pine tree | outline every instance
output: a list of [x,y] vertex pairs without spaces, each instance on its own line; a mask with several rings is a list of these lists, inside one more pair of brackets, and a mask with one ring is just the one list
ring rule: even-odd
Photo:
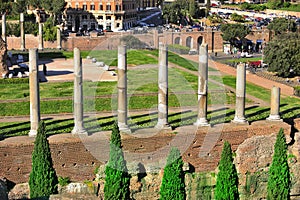
[[104,191],[105,200],[126,200],[130,199],[130,191],[129,187],[130,183],[130,176],[127,171],[126,163],[124,159],[124,157],[122,149],[121,138],[119,130],[117,123],[114,123],[114,125],[111,136],[110,147],[110,152],[109,161],[105,169],[105,175],[106,173]]
[[53,166],[50,149],[48,139],[47,141],[45,126],[45,122],[41,121],[38,128],[37,135],[35,139],[33,152],[32,155],[32,168],[29,179],[30,195],[31,198],[37,198],[48,197],[52,194],[58,193],[57,192],[58,179]]
[[164,169],[164,173],[161,186],[160,189],[160,199],[163,200],[184,200],[186,197],[185,190],[184,173],[182,167],[183,167],[183,163],[182,158],[178,149],[179,148],[172,147],[169,154],[166,167]]
[[284,200],[289,199],[290,183],[290,179],[289,168],[287,160],[287,146],[285,137],[283,129],[281,128],[277,135],[277,138],[274,147],[274,151],[272,163],[269,170],[268,186],[267,187],[268,194],[267,199],[271,200],[276,199]]
[[235,166],[233,162],[233,157],[231,148],[230,144],[226,141],[225,140],[223,148],[219,165],[219,172],[217,176],[217,179],[215,193],[215,199],[218,200],[234,200],[239,199],[238,188],[238,177],[237,172]]

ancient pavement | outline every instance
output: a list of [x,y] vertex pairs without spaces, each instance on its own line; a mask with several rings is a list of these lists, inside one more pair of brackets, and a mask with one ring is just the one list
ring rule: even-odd
[[[69,59],[55,59],[50,61],[40,61],[40,64],[46,64],[47,68],[47,75],[45,78],[49,81],[71,81],[74,79],[73,70],[73,60]],[[83,78],[92,80],[113,81],[117,81],[117,76],[113,75],[111,71],[94,70],[97,68],[94,63],[91,62],[91,60],[83,59],[83,64],[86,69],[89,69],[84,71]],[[262,78],[253,74],[247,73],[247,81],[263,87],[269,89],[273,86],[280,87],[282,95],[291,96],[293,95],[293,88],[286,85]],[[209,58],[209,66],[218,69],[221,73],[236,76],[236,69],[232,67],[214,61]],[[6,116],[8,117],[0,117],[0,122],[26,121],[29,121],[29,116],[12,117]],[[74,114],[70,113],[71,114],[64,114],[42,115],[43,119],[49,118],[54,119],[61,119],[72,118]],[[198,55],[185,55],[181,56],[189,60],[193,61],[198,62]],[[247,98],[251,99],[257,103],[261,105],[269,104],[247,94]],[[101,115],[106,116],[112,115],[112,111],[108,112],[101,112]],[[130,111],[131,114],[138,114],[143,111]],[[176,67],[185,70],[185,69],[179,67],[169,63],[170,67]],[[197,72],[186,70],[190,73],[197,75]],[[225,88],[233,91],[236,89],[234,88],[227,87]],[[189,109],[195,110],[195,108],[186,108]],[[40,68],[40,74],[42,74],[41,67]],[[170,108],[171,113],[174,108]]]

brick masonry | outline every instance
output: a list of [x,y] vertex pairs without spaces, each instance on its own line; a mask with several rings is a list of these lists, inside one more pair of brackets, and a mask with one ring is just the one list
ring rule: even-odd
[[[163,156],[163,148],[174,143],[175,136],[179,147],[189,142],[186,149],[183,154],[184,161],[189,163],[197,172],[202,171],[214,171],[218,164],[224,140],[231,142],[233,151],[248,138],[260,135],[268,135],[273,133],[277,133],[280,128],[284,128],[286,134],[289,135],[291,130],[291,126],[283,122],[276,122],[258,121],[248,126],[228,124],[221,124],[211,128],[202,128],[195,133],[191,131],[193,127],[184,127],[180,136],[170,133],[159,133],[152,136],[142,138],[132,135],[123,135],[123,147],[125,154],[132,153],[139,155],[149,153],[147,159],[154,160],[154,157],[160,157],[160,152]],[[97,166],[106,162],[108,158],[109,147],[103,144],[103,139],[97,139],[94,135],[83,138],[76,137],[70,134],[60,134],[49,137],[50,146],[54,165],[58,176],[69,177],[73,181],[93,180],[95,178],[94,171]],[[13,137],[0,141],[0,177],[5,177],[9,180],[15,183],[20,183],[27,182],[31,168],[31,155],[33,148],[34,139],[26,136],[21,136],[17,137]],[[210,145],[206,146],[208,152],[204,155],[199,156],[204,139],[206,144],[211,144],[211,149]],[[136,163],[146,161],[138,158],[131,157]],[[160,160],[166,160],[165,156],[160,158]],[[99,150],[95,151],[90,147],[94,147]],[[108,138],[109,133],[105,132],[106,136]],[[103,157],[100,160],[98,156]]]
[[[176,41],[179,41],[179,44],[185,46],[189,43],[191,43],[191,49],[199,49],[199,43],[203,41],[208,44],[208,48],[209,52],[219,51],[223,51],[223,41],[220,31],[213,31],[209,29],[208,31],[179,32],[165,32],[162,34],[158,34],[155,32],[150,32],[146,34],[134,34],[134,36],[138,38],[142,41],[148,44],[149,46],[157,48],[158,42],[162,42],[168,44],[176,44]],[[109,32],[102,36],[84,36],[76,37],[75,34],[71,34],[71,37],[66,38],[62,40],[62,48],[66,50],[71,51],[76,47],[82,50],[110,49],[117,49],[117,47],[120,43],[120,37],[132,34],[128,32],[123,33]],[[269,34],[268,30],[258,30],[251,33],[246,37],[254,42],[258,39],[265,39],[266,42],[269,41]],[[9,50],[17,50],[21,48],[21,44],[20,37],[7,37],[7,44]],[[32,35],[26,34],[25,39],[25,45],[26,49],[34,48],[38,48],[38,38]],[[52,42],[44,41],[44,48],[56,49],[57,45],[56,41]]]

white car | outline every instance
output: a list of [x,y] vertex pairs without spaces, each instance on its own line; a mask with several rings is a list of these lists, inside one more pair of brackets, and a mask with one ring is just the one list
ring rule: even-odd
[[247,52],[242,52],[241,54],[241,58],[242,57],[250,58],[254,56],[252,55]]

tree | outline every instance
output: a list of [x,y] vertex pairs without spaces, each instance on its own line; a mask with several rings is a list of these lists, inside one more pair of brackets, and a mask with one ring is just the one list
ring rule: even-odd
[[300,56],[300,33],[289,33],[285,34],[278,35],[272,40],[268,43],[264,49],[264,62],[269,65],[268,70],[272,72],[276,72],[278,76],[284,77],[288,77],[294,75],[300,75],[300,62],[299,64]]
[[43,29],[44,27],[43,37],[45,41],[55,41],[57,36],[57,27],[55,26],[53,26],[53,20],[51,16],[50,19],[49,17],[45,23],[44,22],[44,26]]
[[236,13],[232,13],[230,16],[231,20],[238,22],[244,22],[245,20],[243,16]]
[[290,183],[290,179],[289,168],[287,160],[287,146],[285,137],[283,129],[281,128],[278,133],[276,141],[274,147],[274,151],[272,163],[269,170],[269,175],[267,189],[268,193],[267,198],[268,200],[279,199],[289,199]]
[[53,25],[56,25],[57,19],[58,21],[57,17],[61,15],[64,9],[66,4],[65,0],[43,0],[42,2],[41,0],[41,5],[50,16],[52,20]]
[[267,27],[269,30],[274,31],[275,35],[277,35],[288,32],[296,32],[297,28],[297,26],[294,20],[292,20],[284,18],[275,18]]
[[164,172],[162,182],[160,189],[160,199],[163,200],[167,200],[171,199],[176,200],[184,200],[186,197],[185,190],[184,173],[182,167],[183,167],[183,163],[182,158],[178,149],[179,148],[172,147],[169,154],[167,161],[166,167],[164,168]]
[[128,200],[130,196],[130,192],[129,188],[130,182],[130,176],[127,171],[126,162],[125,162],[123,153],[122,149],[121,138],[117,122],[115,122],[113,128],[111,136],[110,147],[110,154],[108,163],[105,169],[105,175],[106,173],[104,191],[105,200]]
[[236,23],[238,24],[222,24],[220,29],[222,33],[222,35],[221,35],[224,41],[229,41],[231,45],[234,45],[236,40],[241,40],[245,38],[250,32],[250,28],[242,24]]
[[45,124],[42,120],[39,125],[36,138],[34,143],[34,147],[32,155],[32,168],[29,179],[30,195],[31,198],[39,198],[48,197],[52,194],[58,193],[57,192],[58,179],[53,166],[50,149],[48,139],[47,141]]
[[26,6],[26,1],[24,0],[18,0],[12,4],[12,14],[17,15],[19,15],[21,13],[25,13],[27,9]]
[[277,9],[281,7],[282,7],[283,1],[284,0],[268,0],[267,5],[268,3],[268,8],[271,9]]
[[219,165],[219,172],[217,176],[217,179],[215,193],[215,199],[218,200],[234,200],[239,199],[238,188],[238,177],[237,172],[235,166],[233,162],[233,158],[232,151],[230,145],[226,140],[224,144],[223,148]]

